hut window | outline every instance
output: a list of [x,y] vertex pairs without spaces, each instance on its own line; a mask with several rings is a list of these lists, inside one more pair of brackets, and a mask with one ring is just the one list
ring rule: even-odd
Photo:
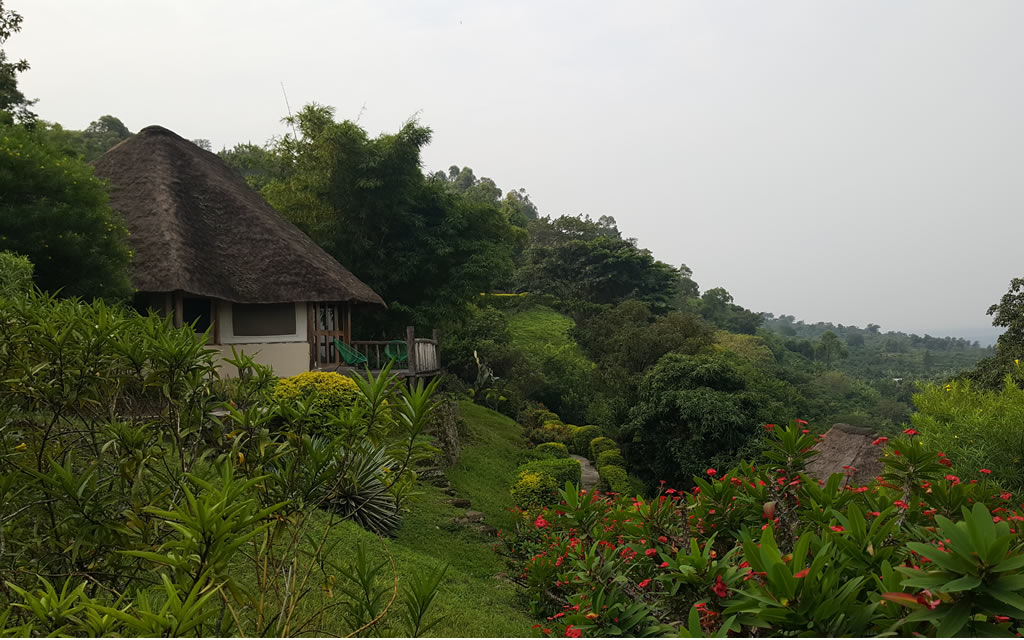
[[290,335],[296,334],[296,320],[295,305],[291,303],[263,304],[240,304],[236,303],[232,305],[233,327],[233,335],[238,336],[267,336]]
[[183,321],[186,325],[195,322],[194,330],[201,334],[210,328],[212,319],[212,300],[204,298],[193,298],[185,297],[182,301],[182,311]]

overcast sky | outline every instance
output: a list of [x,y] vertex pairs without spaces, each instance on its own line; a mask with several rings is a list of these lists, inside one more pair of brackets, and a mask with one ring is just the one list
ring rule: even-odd
[[217,149],[244,141],[262,142],[283,131],[283,81],[292,109],[311,101],[334,105],[340,118],[356,118],[371,134],[393,131],[415,113],[435,134],[424,156],[425,170],[467,165],[505,188],[525,187],[544,214],[612,215],[622,230],[667,263],[688,263],[702,289],[723,285],[744,307],[802,318],[932,333],[988,327],[986,311],[1024,271],[1024,37],[1024,3],[916,1],[788,2],[404,2],[144,0],[6,0],[4,5],[24,15],[23,32],[8,42],[9,54],[31,62],[20,83],[42,117],[75,129],[106,113],[118,116],[134,131],[152,123],[166,126],[188,138],[209,138]]

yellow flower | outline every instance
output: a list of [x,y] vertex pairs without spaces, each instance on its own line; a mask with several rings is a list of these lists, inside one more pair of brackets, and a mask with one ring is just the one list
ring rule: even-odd
[[27,450],[27,448],[28,448],[26,443],[21,443],[15,447],[15,450],[22,451]]

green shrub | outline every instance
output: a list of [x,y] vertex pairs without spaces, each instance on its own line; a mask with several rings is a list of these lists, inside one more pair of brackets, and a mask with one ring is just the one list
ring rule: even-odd
[[609,464],[602,467],[599,471],[602,487],[606,491],[626,495],[631,495],[632,485],[624,468],[619,466]]
[[336,413],[341,410],[355,405],[361,396],[358,386],[351,378],[334,372],[318,372],[312,371],[279,380],[274,392],[274,398],[279,401],[292,401],[300,399],[310,399],[316,409],[325,413]]
[[531,469],[529,464],[521,468],[511,488],[511,493],[514,504],[524,508],[546,504],[552,500],[554,494],[558,488],[558,484],[552,475]]
[[535,447],[530,449],[524,449],[520,451],[517,457],[517,464],[521,466],[528,463],[540,460],[544,460],[555,459],[556,457],[552,451]]
[[29,259],[23,256],[9,252],[0,252],[0,296],[26,293],[32,288],[33,265]]
[[604,467],[609,465],[626,468],[626,463],[619,449],[610,449],[602,452],[598,457],[595,463],[595,467],[600,471]]
[[536,450],[551,453],[553,458],[569,458],[570,456],[567,446],[565,444],[558,442],[548,442],[537,445]]
[[567,444],[571,453],[578,455],[585,456],[590,453],[589,448],[591,441],[602,435],[599,427],[591,425],[583,426],[568,425],[570,438]]
[[526,418],[526,426],[536,428],[540,427],[550,422],[562,424],[561,420],[557,414],[546,409],[538,408],[527,413]]
[[[1024,477],[1021,472],[1024,456],[1021,444],[1024,439],[1024,390],[1011,380],[1006,380],[1002,389],[995,391],[977,390],[968,382],[955,381],[946,385],[928,385],[912,397],[918,411],[911,416],[911,424],[917,430],[927,434],[930,443],[956,461],[956,473],[964,479],[982,480],[985,476],[978,469],[988,468],[1005,488],[1018,492],[1024,489]],[[1024,367],[1016,365],[1019,371],[1024,374]]]
[[540,427],[532,429],[527,432],[527,438],[533,443],[538,445],[547,442],[557,442],[566,443],[572,438],[572,432],[568,426],[560,422],[550,421],[545,423]]
[[602,452],[614,449],[618,449],[618,445],[611,439],[607,437],[601,436],[591,440],[589,448],[589,456],[591,460],[596,461]]
[[566,482],[572,482],[579,487],[581,475],[581,466],[579,462],[570,458],[564,459],[550,459],[533,462],[523,466],[521,469],[536,471],[549,474],[554,477],[559,488],[563,488]]
[[552,499],[555,491],[564,487],[566,482],[571,482],[578,487],[580,483],[581,473],[581,467],[579,462],[570,458],[559,459],[551,458],[526,463],[519,468],[516,478],[511,488],[512,497],[516,505],[524,507],[546,504]]

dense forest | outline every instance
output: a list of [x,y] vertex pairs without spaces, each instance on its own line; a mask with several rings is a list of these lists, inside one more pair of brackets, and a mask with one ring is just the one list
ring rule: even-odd
[[[133,309],[130,239],[90,164],[133,134],[118,117],[103,114],[82,131],[42,119],[16,82],[29,63],[0,53],[0,568],[0,635],[294,635],[321,630],[335,589],[344,594],[344,633],[423,635],[441,621],[429,608],[444,587],[445,568],[423,565],[401,585],[402,618],[384,619],[400,591],[374,578],[389,565],[362,543],[343,553],[330,532],[348,527],[384,544],[442,494],[416,491],[441,449],[427,429],[443,396],[468,408],[466,459],[489,454],[487,472],[507,464],[501,487],[473,500],[510,500],[515,510],[497,544],[510,582],[519,588],[524,634],[550,635],[815,633],[821,635],[1008,633],[1024,620],[1024,542],[1010,524],[1022,520],[1011,496],[1024,488],[1024,277],[987,311],[1003,332],[994,348],[966,340],[800,320],[747,309],[722,286],[700,286],[689,266],[664,263],[605,215],[563,215],[533,201],[527,188],[480,176],[469,166],[424,169],[422,157],[433,131],[415,118],[378,137],[316,102],[285,118],[286,132],[262,144],[243,143],[216,153],[279,213],[381,295],[388,309],[362,313],[356,322],[365,339],[385,338],[411,324],[439,329],[446,374],[428,386],[406,387],[387,375],[282,378],[241,354],[235,361],[243,377],[222,380],[200,334]],[[879,480],[856,488],[839,474],[818,486],[803,474],[813,448],[835,422],[867,429],[886,467]],[[21,29],[21,17],[0,4],[0,46]],[[580,494],[580,459],[600,477],[595,492]],[[424,523],[433,554],[449,544]],[[307,577],[289,572],[308,562]],[[192,141],[212,154],[209,140]]]

